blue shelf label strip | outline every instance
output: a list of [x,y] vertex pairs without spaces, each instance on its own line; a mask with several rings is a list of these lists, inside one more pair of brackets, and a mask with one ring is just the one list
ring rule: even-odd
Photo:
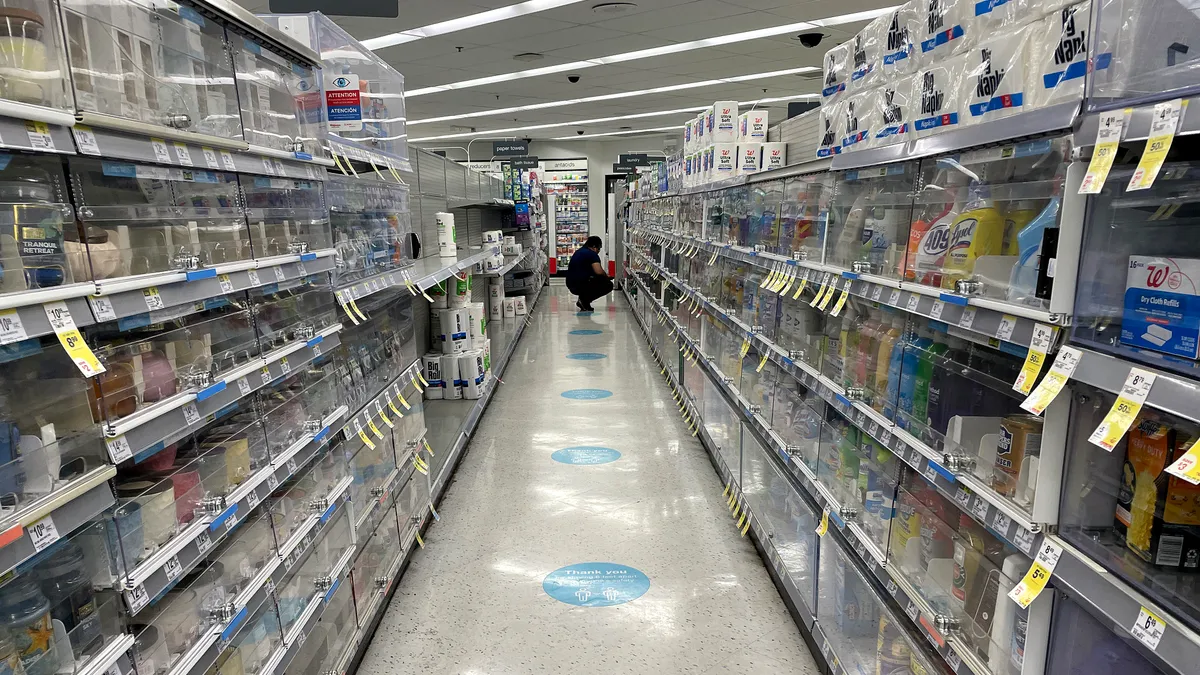
[[326,426],[319,432],[314,436],[313,441],[318,442],[327,436],[329,432],[331,427]]
[[322,342],[324,340],[324,336],[319,335],[309,340],[306,344],[307,347],[311,347]]
[[324,597],[324,602],[328,603],[333,594],[334,594],[340,585],[341,579],[339,578],[334,582],[330,588],[326,593]]
[[216,277],[216,270],[211,268],[207,269],[188,271],[185,274],[187,282],[206,279]]
[[222,631],[221,636],[222,640],[227,640],[231,638],[248,615],[248,608],[243,607],[230,622],[228,626]]
[[234,504],[229,507],[210,523],[209,530],[214,531],[224,523],[238,511],[238,504]]
[[962,306],[968,306],[968,298],[959,295],[947,293],[939,293],[939,299],[947,303]]
[[209,386],[197,393],[197,402],[201,402],[226,389],[227,385],[225,381],[221,381]]

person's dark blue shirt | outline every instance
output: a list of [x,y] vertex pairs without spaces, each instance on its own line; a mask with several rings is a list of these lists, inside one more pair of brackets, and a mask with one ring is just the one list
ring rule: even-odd
[[566,282],[569,288],[579,287],[596,274],[593,269],[593,263],[602,263],[599,256],[593,249],[582,247],[573,254],[569,263],[566,278]]

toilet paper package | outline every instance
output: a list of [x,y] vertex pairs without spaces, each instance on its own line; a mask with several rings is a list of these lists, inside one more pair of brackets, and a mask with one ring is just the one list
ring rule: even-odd
[[445,384],[443,391],[443,398],[449,400],[460,400],[463,396],[463,382],[460,373],[460,360],[461,354],[445,355],[441,358],[442,377]]
[[515,299],[507,296],[503,301],[503,318],[515,318]]
[[752,142],[744,142],[738,145],[738,168],[736,173],[739,175],[747,175],[756,173],[761,169],[762,157],[762,143]]
[[514,296],[514,312],[516,316],[523,316],[527,314],[526,299],[524,296]]
[[503,318],[503,291],[501,287],[499,295],[489,297],[488,310],[488,317],[490,321],[501,321]]
[[847,42],[836,46],[827,51],[824,58],[822,97],[823,105],[840,99],[844,96],[851,69],[851,44]]
[[469,331],[469,313],[467,309],[458,309],[438,310],[441,330],[440,335],[443,354],[455,354],[463,352],[467,347]]
[[437,212],[435,217],[440,257],[457,257],[456,238],[453,213]]
[[490,339],[485,339],[483,349],[482,347],[484,368],[485,374],[485,382],[491,378],[491,346]]
[[502,255],[507,256],[519,256],[522,252],[522,244],[504,244],[502,247]]
[[714,105],[711,142],[715,144],[726,143],[737,143],[738,112],[738,101],[716,101]]
[[442,377],[441,360],[441,354],[431,353],[422,357],[422,375],[429,382],[429,386],[425,389],[425,397],[428,399],[439,400],[443,398],[444,390],[446,385]]
[[446,282],[442,281],[435,284],[426,290],[432,299],[432,303],[431,307],[434,309],[444,309],[448,307],[448,297],[445,284]]
[[504,235],[501,244],[508,245],[517,244],[515,235]]
[[768,125],[768,110],[752,110],[739,115],[738,143],[753,142],[762,143],[766,141]]
[[761,166],[763,171],[781,169],[786,166],[786,150],[787,144],[783,142],[769,142],[762,145],[762,161]]
[[852,46],[849,90],[853,92],[866,90],[879,83],[883,46],[886,42],[887,27],[882,23],[887,15],[883,15],[872,20],[849,41]]
[[881,51],[880,70],[880,80],[889,81],[899,76],[909,74],[915,69],[918,60],[915,53],[918,48],[913,42],[909,19],[915,15],[917,3],[923,0],[910,0],[910,2],[879,18],[885,21],[887,27]]
[[484,302],[473,302],[468,305],[469,317],[469,331],[471,348],[478,348],[482,341],[486,335],[486,328],[487,316]]
[[902,77],[881,85],[878,90],[879,94],[873,102],[879,106],[879,124],[873,135],[872,146],[880,146],[904,142],[910,139],[911,121],[916,107],[913,92],[913,81],[911,77]]
[[840,142],[843,153],[867,147],[879,125],[881,119],[878,88],[850,95],[845,102],[843,110],[844,123],[842,127],[843,134]]
[[916,106],[912,114],[912,132],[919,139],[949,129],[957,128],[960,120],[960,81],[967,68],[968,54],[944,59],[941,63],[927,66],[919,70],[910,78],[912,93]]
[[844,133],[845,115],[845,101],[837,101],[821,105],[819,116],[819,127],[820,137],[816,156],[820,159],[841,153],[841,138]]
[[961,97],[960,122],[965,126],[1002,118],[1023,111],[1026,100],[1026,87],[1025,48],[1029,31],[1027,26],[1010,31],[1004,35],[980,42],[968,51],[967,69],[960,84]]
[[962,53],[976,42],[977,24],[974,14],[975,0],[916,0],[907,13],[910,35],[917,48],[918,65],[932,65],[949,56]]
[[471,400],[480,398],[483,389],[484,373],[482,350],[472,350],[461,355],[458,359],[458,368],[460,381],[462,385],[462,397]]
[[998,35],[1013,27],[1035,20],[1042,12],[1040,0],[981,0],[975,2],[972,11],[977,28],[981,37]]
[[449,307],[454,308],[458,308],[465,307],[470,300],[473,276],[469,273],[463,272],[461,278],[453,276],[446,280],[449,285]]
[[[1029,27],[1026,42],[1026,56],[1029,100],[1025,107],[1032,109],[1066,101],[1078,101],[1083,97],[1085,76],[1088,72],[1089,61],[1087,36],[1091,29],[1091,2],[1083,2],[1063,8],[1044,17]],[[1094,71],[1103,71],[1109,67],[1111,58],[1093,58],[1092,62]]]
[[492,230],[483,232],[484,243],[492,244],[501,243],[503,235],[501,230]]
[[737,145],[732,143],[719,143],[711,147],[712,158],[710,170],[712,174],[712,180],[722,180],[735,175],[737,167]]
[[483,259],[484,272],[497,272],[503,265],[503,257],[501,256],[490,255]]

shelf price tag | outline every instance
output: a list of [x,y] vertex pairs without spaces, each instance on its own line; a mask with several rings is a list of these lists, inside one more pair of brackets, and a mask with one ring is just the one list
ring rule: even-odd
[[820,303],[826,289],[825,281],[823,280],[815,294],[813,299],[810,303],[810,307],[817,307]]
[[837,279],[835,277],[832,283],[830,283],[824,296],[818,306],[821,311],[826,311],[834,294],[837,292]]
[[56,335],[70,358],[84,375],[89,378],[105,371],[104,367],[86,343],[76,327],[67,305],[62,301],[44,303],[43,307],[47,317]]
[[786,282],[782,288],[777,291],[780,296],[786,296],[789,291],[794,284],[796,277],[796,271],[793,269],[788,269],[786,275]]
[[1136,621],[1130,630],[1131,634],[1152,650],[1156,650],[1165,632],[1166,622],[1155,613],[1142,606]]
[[1057,396],[1072,375],[1078,364],[1081,357],[1081,351],[1068,346],[1062,346],[1059,351],[1054,362],[1046,376],[1021,404],[1022,408],[1036,415],[1040,415]]
[[367,424],[371,431],[377,438],[382,440],[384,437],[382,433],[374,423],[372,419],[368,419]]
[[774,286],[778,272],[777,268],[772,268],[760,284],[760,288],[769,289]]
[[761,373],[764,367],[767,362],[767,358],[768,358],[766,354],[764,354],[761,359],[756,369],[755,373]]
[[1048,325],[1036,322],[1033,332],[1026,359],[1018,376],[1013,385],[1013,389],[1024,394],[1029,394],[1037,377],[1040,373],[1053,338],[1053,329]]
[[72,127],[72,132],[78,148],[81,153],[86,154],[100,156],[101,152],[98,146],[97,140],[90,127],[79,125]]
[[1114,162],[1116,151],[1122,136],[1125,117],[1133,112],[1130,107],[1123,110],[1110,111],[1101,115],[1096,140],[1086,174],[1079,189],[1079,194],[1096,194],[1100,193]]
[[1148,138],[1140,160],[1126,188],[1126,192],[1147,189],[1153,185],[1170,148],[1180,120],[1187,107],[1186,102],[1178,99],[1155,104]]
[[792,301],[799,300],[799,299],[806,287],[808,280],[808,276],[807,271],[801,275],[800,282],[795,292],[792,297]]
[[114,464],[118,464],[131,458],[133,454],[129,443],[125,436],[121,435],[110,439],[106,439],[105,443],[110,456]]
[[827,508],[823,510],[820,522],[815,531],[817,535],[822,537],[827,533],[829,525],[829,509]]
[[1100,424],[1087,440],[1111,452],[1132,425],[1145,401],[1156,378],[1156,374],[1137,368],[1131,368],[1121,392]]
[[958,322],[958,327],[968,330],[972,328],[977,311],[975,307],[966,307],[963,311]]
[[35,551],[40,552],[59,540],[60,536],[50,514],[41,519],[31,524],[26,527]]
[[9,309],[0,312],[0,345],[5,345],[24,340],[28,337],[19,315],[16,309]]
[[849,283],[847,287],[843,289],[842,293],[835,304],[831,312],[831,316],[837,318],[845,305],[849,295]]
[[152,137],[150,140],[155,158],[155,161],[166,164],[171,164],[172,160],[166,142],[162,139]]
[[750,343],[748,339],[745,339],[743,342],[739,351],[739,359],[744,359],[748,353],[750,349]]

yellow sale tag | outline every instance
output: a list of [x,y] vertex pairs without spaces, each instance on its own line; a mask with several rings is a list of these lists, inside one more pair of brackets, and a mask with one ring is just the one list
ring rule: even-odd
[[423,438],[422,441],[425,449],[432,458],[434,454],[431,446],[426,438]]
[[369,163],[372,168],[376,174],[381,180],[386,182],[386,179],[380,171],[378,167],[372,159],[369,159]]
[[742,510],[742,506],[740,501],[736,501],[733,513],[733,517],[738,517]]
[[62,301],[44,303],[43,309],[58,339],[71,360],[85,377],[89,378],[106,371],[104,367],[86,343],[76,326],[67,305]]
[[360,310],[357,306],[355,300],[348,301],[351,308],[359,317],[363,321],[369,320],[365,313]]
[[736,499],[736,491],[730,493],[730,495],[727,501],[727,507],[732,511],[734,503]]
[[414,531],[415,539],[419,545],[422,549],[426,546],[422,538],[418,529]]
[[779,295],[786,296],[793,285],[795,280],[795,272],[793,269],[789,269],[787,273],[785,285],[781,289],[777,291]]
[[429,382],[424,378],[422,373],[418,371],[417,373],[417,377],[421,384],[428,388]]
[[767,355],[764,354],[757,367],[755,372],[761,372],[763,369],[767,361]]
[[1154,373],[1138,368],[1132,368],[1122,388],[1121,394],[1115,400],[1112,407],[1088,440],[1092,443],[1111,452],[1132,425],[1147,397],[1156,377]]
[[1038,597],[1047,584],[1061,556],[1063,548],[1049,538],[1045,538],[1030,568],[1024,578],[1009,591],[1008,596],[1024,610]]
[[723,496],[728,496],[732,483],[732,481],[728,481],[726,485],[723,494]]
[[829,525],[829,513],[828,509],[825,509],[822,514],[821,520],[815,531],[819,536],[823,536],[827,533]]
[[813,299],[810,303],[810,307],[817,307],[820,303],[823,297],[826,290],[826,286],[823,282],[819,287],[815,294]]
[[411,406],[405,399],[402,394],[397,394],[397,397],[400,401],[402,406],[404,406],[405,410],[411,410]]
[[1052,342],[1054,332],[1051,326],[1036,322],[1033,332],[1026,359],[1018,376],[1013,385],[1013,389],[1024,394],[1029,394],[1038,375],[1039,375]]
[[1099,194],[1113,164],[1118,146],[1122,136],[1125,116],[1132,113],[1131,107],[1118,111],[1111,111],[1101,114],[1096,142],[1088,168],[1079,190],[1079,194]]
[[368,419],[367,423],[369,428],[375,436],[379,439],[383,439],[384,437],[382,433],[374,423],[373,420]]
[[351,159],[348,155],[344,154],[343,159],[345,166],[349,169],[351,173],[354,177],[358,178],[359,176],[351,161]]
[[771,269],[768,274],[763,280],[760,284],[760,288],[764,288],[765,289],[771,287],[775,283],[775,279],[777,272],[775,269]]
[[806,275],[801,279],[800,283],[791,299],[794,300],[799,300],[799,299],[806,287],[808,280]]
[[751,523],[749,518],[747,518],[744,526],[741,531],[741,537],[745,537],[748,532]]
[[331,151],[330,154],[331,155],[336,167],[345,175],[349,175],[348,173],[342,164],[336,153]]
[[744,340],[740,349],[739,358],[745,358],[751,346],[749,340]]
[[1187,106],[1187,102],[1180,99],[1155,104],[1148,140],[1138,164],[1127,186],[1126,191],[1132,191],[1146,189],[1152,186],[1169,151],[1181,117]]
[[395,406],[394,401],[389,400],[388,405],[391,410],[395,414],[400,418],[403,418],[403,414]]
[[374,444],[366,434],[365,430],[359,429],[358,432],[358,436],[368,448],[374,450],[376,446]]
[[836,291],[836,280],[830,284],[826,293],[818,306],[821,311],[825,311],[828,307],[831,300]]
[[831,316],[838,317],[845,305],[849,295],[848,286],[842,292],[834,306],[831,312]]
[[394,424],[391,420],[381,408],[378,414],[383,422],[390,428],[394,428]]
[[743,511],[740,518],[737,522],[736,527],[741,528],[747,519],[748,511]]
[[[418,393],[422,393],[425,391],[417,381],[415,377],[410,377],[410,383]],[[403,398],[402,401],[403,403]]]
[[1021,404],[1022,408],[1036,415],[1040,415],[1058,395],[1072,375],[1081,357],[1081,351],[1068,346],[1062,346],[1059,350],[1055,360],[1046,376]]

